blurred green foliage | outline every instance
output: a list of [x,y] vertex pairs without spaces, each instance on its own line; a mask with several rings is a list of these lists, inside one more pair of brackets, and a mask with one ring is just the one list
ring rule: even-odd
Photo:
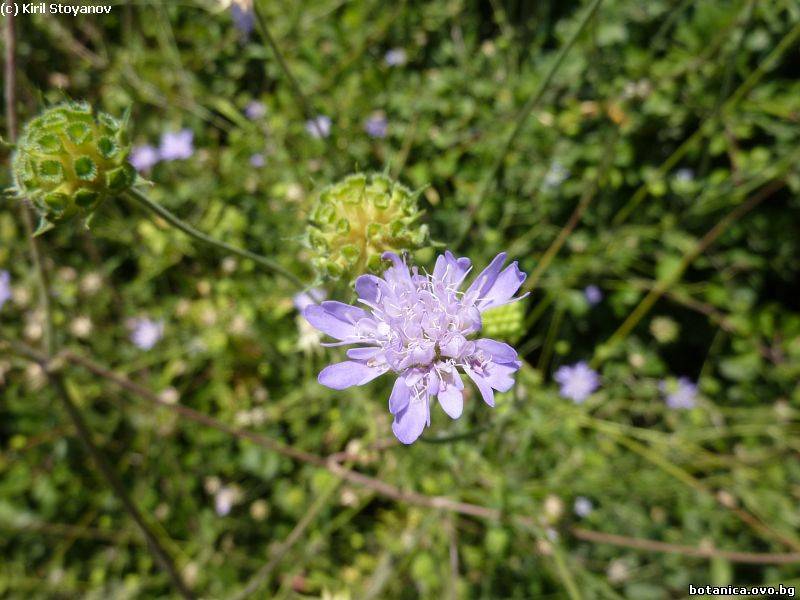
[[[480,265],[505,250],[532,273],[583,197],[589,203],[525,303],[524,330],[515,344],[527,361],[514,388],[490,411],[473,392],[458,423],[433,409],[432,426],[415,446],[370,449],[390,437],[387,379],[339,393],[318,386],[315,374],[342,351],[322,349],[296,316],[290,286],[244,261],[220,257],[122,202],[104,202],[89,230],[65,226],[43,237],[59,340],[160,393],[161,397],[323,456],[345,450],[357,456],[352,467],[404,489],[445,496],[536,519],[535,528],[450,514],[395,501],[311,467],[148,404],[81,369],[69,372],[73,390],[112,461],[193,588],[204,597],[227,597],[245,586],[308,511],[316,511],[309,526],[265,582],[258,597],[418,598],[512,598],[562,597],[659,599],[685,595],[689,584],[798,582],[799,564],[760,565],[653,552],[580,540],[573,527],[690,546],[758,552],[800,550],[800,301],[800,217],[798,157],[800,7],[795,0],[605,0],[504,157],[496,185],[482,198],[463,244],[453,247],[488,169],[501,154],[519,113],[587,6],[575,1],[260,2],[267,23],[313,113],[331,117],[330,138],[311,136],[302,107],[268,44],[235,29],[229,12],[211,0],[176,3],[117,2],[107,17],[24,16],[17,19],[17,113],[22,121],[65,98],[82,99],[115,116],[130,108],[133,143],[157,145],[162,132],[192,129],[196,153],[189,159],[158,163],[148,174],[148,195],[207,233],[274,258],[310,281],[313,274],[302,234],[317,192],[355,170],[384,171],[421,194],[431,237]],[[130,519],[89,462],[39,369],[6,351],[0,355],[0,595],[12,598],[162,598],[172,592]],[[35,282],[16,201],[0,208],[0,269],[10,271],[14,297],[0,309],[0,335],[38,345],[44,335]],[[598,357],[603,386],[581,407],[559,397],[551,375],[557,366]],[[786,184],[729,226],[675,281],[683,256],[748,198],[777,181]],[[667,409],[658,382],[677,375],[699,382],[698,406],[685,412]],[[604,345],[650,290],[668,281],[665,292],[619,344]],[[129,341],[133,318],[163,320],[164,337],[146,352]],[[370,138],[364,123],[378,113],[388,120],[386,138]],[[572,511],[576,497],[590,498],[594,509],[583,518]],[[265,115],[250,120],[243,111],[253,99],[265,104]],[[592,306],[582,291],[591,284],[603,289],[604,300]],[[385,53],[403,48],[407,63],[389,66]],[[252,155],[263,154],[264,166],[251,166]]]

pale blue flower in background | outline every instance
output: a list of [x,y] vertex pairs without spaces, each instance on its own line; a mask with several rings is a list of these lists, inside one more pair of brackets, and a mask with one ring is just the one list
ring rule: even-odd
[[475,384],[487,405],[494,406],[494,391],[507,392],[514,384],[513,374],[522,366],[515,350],[507,344],[487,338],[473,338],[481,330],[481,315],[483,311],[519,300],[513,297],[526,278],[515,262],[503,270],[507,253],[500,253],[477,277],[465,292],[459,291],[472,266],[468,258],[457,258],[448,251],[438,257],[432,274],[422,273],[415,267],[411,268],[397,254],[385,253],[382,258],[393,263],[381,277],[369,274],[360,276],[354,285],[360,301],[368,310],[334,301],[328,301],[306,307],[303,314],[310,324],[338,341],[327,345],[359,345],[346,351],[349,360],[328,366],[320,372],[318,379],[322,385],[339,390],[364,384],[389,371],[397,375],[389,400],[389,409],[394,418],[391,430],[403,444],[413,443],[430,423],[430,407],[433,398],[437,398],[442,409],[453,419],[459,418],[463,410],[463,390],[462,371]]
[[312,288],[307,291],[296,294],[293,298],[293,302],[296,309],[301,313],[309,306],[318,304],[324,300],[327,296],[326,291],[321,288]]
[[682,168],[677,170],[675,174],[675,178],[680,182],[688,183],[694,180],[694,171],[689,168]]
[[593,512],[594,508],[593,503],[587,498],[582,496],[578,496],[574,502],[573,509],[576,515],[582,518],[586,517]]
[[3,270],[0,273],[0,310],[6,302],[11,299],[12,295],[12,291],[10,281],[10,272]]
[[330,134],[332,123],[331,119],[327,116],[323,115],[318,115],[317,117],[308,120],[305,126],[307,133],[316,138],[327,138]]
[[158,149],[153,146],[148,144],[133,147],[129,157],[129,162],[137,171],[142,172],[150,170],[153,166],[159,162],[160,158]]
[[151,350],[159,340],[163,337],[164,331],[164,321],[155,321],[148,318],[140,318],[133,321],[131,336],[130,338],[134,345],[143,350]]
[[162,160],[176,160],[189,158],[194,154],[193,139],[193,132],[188,129],[183,129],[177,132],[167,132],[162,135],[159,150],[159,155]]
[[251,155],[249,159],[249,163],[252,167],[259,168],[263,167],[266,163],[264,154],[260,153],[256,153]]
[[601,302],[603,298],[603,294],[601,290],[598,286],[594,285],[588,285],[584,290],[584,295],[588,303],[593,306]]
[[571,399],[575,403],[579,404],[583,402],[599,387],[600,381],[599,374],[588,366],[586,362],[582,361],[573,365],[560,367],[554,374],[554,380],[560,384],[560,395],[565,398]]
[[388,121],[383,113],[374,113],[365,123],[365,130],[370,137],[375,138],[385,138],[388,132]]
[[247,104],[244,112],[248,119],[252,120],[256,120],[261,118],[266,115],[266,106],[259,101],[253,100]]
[[249,37],[253,30],[255,25],[255,15],[253,7],[253,0],[233,0],[231,7],[231,15],[235,28],[242,33],[245,38]]
[[690,409],[695,407],[697,397],[698,389],[696,384],[686,377],[681,377],[676,380],[670,381],[661,381],[659,387],[664,396],[667,406],[672,409]]
[[401,48],[393,48],[386,52],[385,57],[385,63],[390,66],[401,66],[407,63],[407,54],[405,50]]
[[568,178],[570,174],[569,170],[565,168],[562,164],[555,160],[551,165],[544,177],[544,186],[547,188],[552,188],[557,187],[563,183]]
[[238,487],[232,486],[222,486],[215,494],[215,511],[220,516],[227,516],[235,505],[238,504],[241,499],[241,491]]

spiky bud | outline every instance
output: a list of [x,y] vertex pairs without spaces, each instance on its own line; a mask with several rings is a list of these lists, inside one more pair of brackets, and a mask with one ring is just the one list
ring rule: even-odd
[[16,195],[29,199],[42,217],[44,223],[60,223],[77,216],[90,217],[101,202],[129,188],[136,178],[136,172],[127,160],[130,149],[127,132],[127,117],[121,121],[101,112],[95,113],[88,104],[71,102],[52,107],[27,123],[19,140],[12,160]]
[[519,340],[525,330],[524,320],[525,314],[522,302],[513,302],[513,303],[491,308],[482,313],[482,332],[486,337],[504,340],[514,343]]
[[428,227],[417,223],[421,213],[417,205],[417,196],[404,186],[381,174],[354,174],[323,190],[311,212],[307,232],[308,242],[313,252],[312,264],[322,277],[337,279],[351,279],[368,271],[378,272],[381,268],[381,255],[388,251],[397,253],[421,249],[428,241]]

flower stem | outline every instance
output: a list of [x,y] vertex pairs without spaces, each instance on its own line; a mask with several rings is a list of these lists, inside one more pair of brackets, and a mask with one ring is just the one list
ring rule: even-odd
[[153,201],[140,191],[136,189],[131,189],[124,193],[128,199],[160,217],[176,228],[195,240],[234,255],[251,260],[267,270],[282,276],[293,284],[299,289],[303,289],[307,287],[299,278],[283,267],[269,258],[218,240],[196,229],[159,204]]
[[536,91],[529,99],[518,114],[514,128],[506,139],[502,149],[484,178],[478,192],[469,203],[461,232],[453,245],[457,248],[465,240],[472,227],[476,212],[495,183],[498,174],[513,144],[533,110],[537,107],[544,95],[567,54],[574,45],[593,17],[603,0],[593,0],[570,37],[559,51],[545,76],[541,81]]
[[162,568],[166,571],[179,594],[184,598],[190,599],[195,597],[185,584],[172,560],[130,497],[101,450],[93,441],[91,432],[80,411],[72,399],[64,379],[60,373],[49,372],[48,375],[52,384],[56,389],[69,416],[78,433],[80,438],[106,482],[110,485],[128,513],[143,533],[148,546]]

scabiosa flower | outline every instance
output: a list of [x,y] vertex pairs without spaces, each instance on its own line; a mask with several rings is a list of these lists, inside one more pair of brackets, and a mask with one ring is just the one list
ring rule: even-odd
[[558,187],[560,185],[569,177],[570,173],[562,164],[556,161],[552,163],[549,169],[545,175],[544,182],[545,187],[550,188]]
[[261,118],[265,116],[266,112],[266,108],[264,104],[258,101],[254,100],[249,102],[245,108],[245,114],[249,120],[256,120]]
[[159,150],[152,145],[146,144],[144,145],[136,146],[131,151],[129,158],[129,162],[137,171],[142,172],[147,171],[160,161]]
[[193,142],[193,132],[188,129],[183,129],[177,132],[167,132],[162,135],[159,150],[159,155],[162,160],[173,160],[186,159],[191,157],[194,151]]
[[266,163],[264,155],[261,153],[257,153],[250,156],[249,161],[250,165],[255,168],[259,168],[263,167]]
[[308,306],[315,305],[323,301],[327,296],[325,290],[321,288],[313,288],[305,292],[297,293],[293,298],[293,304],[298,311],[302,313]]
[[562,397],[567,398],[578,404],[582,403],[599,387],[600,379],[598,373],[589,367],[586,362],[582,361],[570,366],[562,366],[555,372],[554,377],[555,381],[560,384],[560,390],[559,392]]
[[137,347],[143,350],[150,350],[163,337],[164,329],[164,325],[163,321],[156,321],[146,318],[142,318],[133,320],[131,336],[130,339]]
[[385,57],[385,63],[389,66],[400,66],[404,65],[407,61],[407,55],[405,50],[401,48],[394,48],[386,52]]
[[593,503],[587,497],[580,496],[575,499],[573,507],[574,512],[577,516],[582,518],[586,517],[593,512],[594,508]]
[[456,258],[449,251],[438,257],[432,274],[421,274],[416,267],[410,269],[403,259],[389,251],[382,256],[393,263],[381,277],[369,274],[360,276],[354,284],[359,300],[368,310],[334,301],[328,301],[307,307],[303,316],[316,328],[340,341],[328,345],[358,345],[346,352],[349,360],[328,366],[320,372],[318,379],[321,384],[336,390],[364,384],[389,371],[398,375],[389,399],[389,409],[394,418],[392,429],[397,438],[406,445],[414,442],[430,422],[430,400],[436,396],[445,413],[455,420],[462,414],[464,385],[459,369],[472,380],[489,406],[494,406],[494,390],[506,392],[514,385],[513,375],[521,366],[515,350],[507,344],[486,338],[473,338],[481,330],[481,312],[517,300],[514,296],[526,278],[515,262],[503,270],[506,254],[502,252],[480,273],[466,291],[459,290],[471,268],[469,258]]
[[305,127],[308,134],[317,139],[326,138],[330,135],[332,120],[327,116],[323,115],[319,115],[314,118],[307,121]]
[[659,385],[660,390],[664,395],[667,406],[672,409],[690,409],[696,407],[696,399],[698,390],[696,385],[688,377],[681,377],[676,380],[668,381],[661,381]]
[[253,8],[253,0],[233,0],[231,7],[231,15],[234,25],[239,32],[246,38],[251,34],[255,24],[255,14]]
[[222,486],[215,494],[214,502],[216,513],[220,516],[227,516],[235,505],[241,500],[241,490],[235,486]]
[[12,293],[10,281],[10,273],[4,270],[0,272],[0,310],[6,302],[12,298]]
[[588,285],[584,290],[584,295],[588,303],[593,306],[601,302],[603,298],[603,294],[601,290],[598,286],[594,285]]
[[365,130],[370,137],[375,138],[385,138],[388,132],[388,121],[383,113],[374,113],[365,123]]

